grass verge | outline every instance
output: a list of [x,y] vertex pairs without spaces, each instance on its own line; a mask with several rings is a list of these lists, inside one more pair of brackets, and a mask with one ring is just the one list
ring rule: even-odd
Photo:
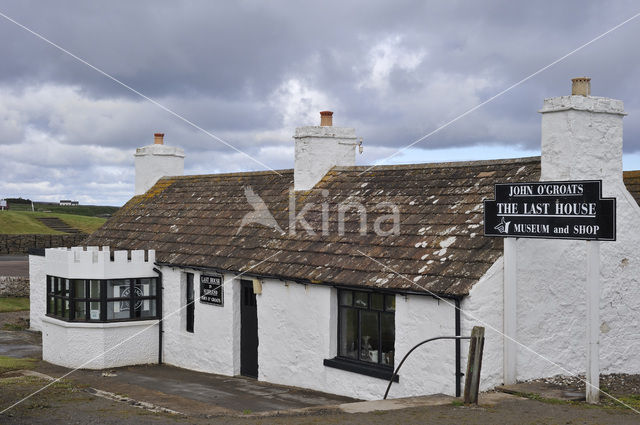
[[4,356],[0,356],[0,374],[10,371],[17,370],[30,369],[36,366],[37,360],[29,358],[16,358]]
[[6,298],[0,298],[0,313],[6,312],[21,311],[25,311],[30,309],[29,297],[8,297]]

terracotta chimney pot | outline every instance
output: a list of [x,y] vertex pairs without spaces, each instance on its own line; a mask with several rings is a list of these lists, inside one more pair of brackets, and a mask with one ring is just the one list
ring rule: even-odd
[[321,111],[320,114],[321,118],[321,122],[320,125],[323,126],[332,126],[332,118],[333,112],[331,111]]
[[154,136],[154,144],[161,145],[163,145],[163,141],[164,133],[155,133]]

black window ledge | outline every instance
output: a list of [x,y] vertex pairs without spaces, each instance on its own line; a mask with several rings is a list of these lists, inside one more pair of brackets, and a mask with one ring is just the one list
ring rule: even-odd
[[[386,380],[390,380],[393,374],[393,370],[390,368],[362,362],[358,362],[351,360],[336,357],[336,358],[323,360],[324,366],[335,368],[372,377]],[[399,376],[395,375],[393,382],[399,382]]]

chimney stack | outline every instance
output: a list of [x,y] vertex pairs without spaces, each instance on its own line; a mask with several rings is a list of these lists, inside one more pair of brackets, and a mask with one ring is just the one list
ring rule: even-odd
[[167,176],[175,176],[182,175],[184,171],[184,153],[183,149],[176,147],[164,145],[163,137],[164,133],[154,133],[154,144],[138,148],[134,156],[135,168],[135,195],[139,195],[143,194],[155,184],[160,177]]
[[545,99],[543,108],[539,111],[542,115],[541,132],[541,181],[566,180],[603,179],[604,189],[622,181],[622,170],[623,119],[625,115],[623,101],[590,95],[590,77],[572,78],[572,95]]
[[295,143],[294,190],[310,190],[324,177],[329,170],[335,166],[355,166],[356,149],[358,145],[354,128],[332,127],[332,111],[321,111],[321,126],[312,126],[296,128],[294,137]]

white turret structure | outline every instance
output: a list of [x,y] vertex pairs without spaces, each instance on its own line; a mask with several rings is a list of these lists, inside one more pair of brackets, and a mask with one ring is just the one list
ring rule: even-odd
[[184,171],[184,153],[183,149],[176,147],[164,145],[163,139],[164,133],[154,133],[154,144],[135,149],[135,195],[139,195],[143,194],[155,184],[160,177],[167,176],[175,176],[182,175]]

